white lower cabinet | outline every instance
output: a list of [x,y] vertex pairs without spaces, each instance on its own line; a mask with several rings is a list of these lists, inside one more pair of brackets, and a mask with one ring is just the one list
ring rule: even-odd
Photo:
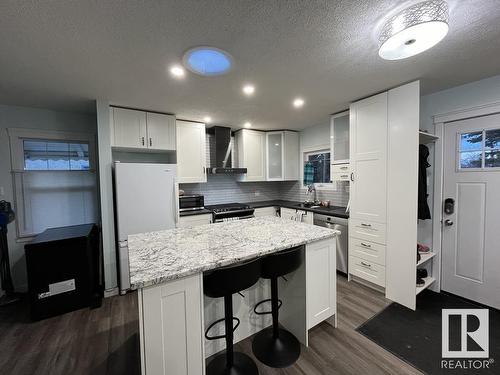
[[289,220],[297,221],[302,222],[313,225],[313,213],[309,211],[299,210],[300,209],[281,208],[280,210],[280,214],[282,218]]
[[139,300],[139,311],[142,375],[199,375],[205,373],[203,323],[203,316],[202,273],[192,276],[139,290],[138,296]]
[[307,330],[328,318],[336,314],[336,241],[330,239],[312,243],[307,245],[306,256],[306,286]]
[[274,207],[268,207],[256,208],[254,212],[254,216],[256,217],[271,216],[277,216],[276,213],[277,208],[273,206]]
[[181,216],[179,219],[178,226],[179,228],[183,228],[197,226],[206,224],[210,224],[212,220],[212,215],[210,214],[203,214],[199,215]]
[[385,267],[374,262],[366,260],[353,256],[349,256],[349,273],[355,276],[379,286],[385,288],[385,281],[386,283],[385,274]]

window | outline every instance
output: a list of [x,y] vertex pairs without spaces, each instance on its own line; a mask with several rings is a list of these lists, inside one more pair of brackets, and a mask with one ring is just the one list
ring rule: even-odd
[[316,184],[316,188],[334,189],[336,185],[331,183],[330,173],[331,163],[331,154],[329,149],[320,149],[318,150],[308,150],[303,152],[303,186],[306,187],[312,183]]
[[38,140],[23,140],[24,158],[24,170],[64,170],[68,171],[81,170],[89,170],[89,144],[81,142],[79,143],[71,143],[58,141]]
[[96,222],[98,217],[97,190],[96,176],[94,172],[95,159],[94,148],[95,143],[92,135],[86,134],[27,130],[21,129],[9,129],[13,178],[15,193],[16,220],[18,237],[29,237],[39,233],[50,227],[65,226]]
[[500,128],[498,129],[490,129],[479,131],[460,133],[458,136],[459,141],[458,158],[458,170],[481,170],[495,168],[500,168]]

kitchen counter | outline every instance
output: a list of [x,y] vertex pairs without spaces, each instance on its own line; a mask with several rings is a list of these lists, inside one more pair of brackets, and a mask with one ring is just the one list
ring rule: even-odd
[[284,220],[277,217],[267,216],[239,221],[217,223],[188,228],[183,228],[132,235],[128,237],[131,289],[138,289],[213,269],[275,252],[296,246],[337,236],[337,231],[292,221]]
[[251,202],[243,203],[248,205],[253,208],[259,208],[275,206],[294,209],[298,209],[315,213],[333,216],[344,218],[349,218],[349,213],[345,212],[347,207],[334,206],[328,207],[320,207],[316,208],[304,207],[300,206],[302,202],[282,200],[267,200],[269,201]]
[[[254,208],[260,208],[276,206],[277,207],[281,207],[304,210],[305,211],[344,218],[349,218],[349,213],[346,213],[346,207],[335,206],[314,208],[300,206],[302,202],[282,200],[266,200],[268,201],[248,202],[244,202],[242,203]],[[203,214],[211,214],[211,211],[207,209],[202,210],[190,211],[179,212],[181,217],[186,216],[198,215]]]

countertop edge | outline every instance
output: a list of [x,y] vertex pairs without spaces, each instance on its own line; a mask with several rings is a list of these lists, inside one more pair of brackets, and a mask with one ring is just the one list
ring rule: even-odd
[[267,255],[296,246],[306,245],[315,242],[336,237],[339,233],[339,231],[333,230],[329,234],[307,241],[298,243],[291,246],[279,247],[268,251],[264,251],[257,254],[233,259],[218,263],[205,265],[178,273],[175,275],[156,278],[151,280],[134,283],[131,279],[131,285],[130,290],[138,290],[176,280],[196,274],[237,263]]

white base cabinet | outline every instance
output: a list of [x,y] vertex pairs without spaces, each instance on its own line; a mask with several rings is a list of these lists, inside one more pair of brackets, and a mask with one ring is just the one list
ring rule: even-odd
[[307,329],[311,328],[323,321],[335,315],[336,320],[336,242],[331,240],[324,240],[308,244],[306,250],[306,290],[307,322]]
[[309,211],[299,210],[301,209],[280,208],[280,214],[283,219],[302,222],[313,225],[313,213]]
[[183,216],[179,217],[178,226],[179,228],[183,228],[197,226],[206,224],[210,224],[212,220],[212,215],[210,214],[200,214],[202,215],[197,215]]
[[269,216],[277,216],[277,207],[264,207],[260,208],[256,208],[254,212],[254,216],[256,217]]
[[203,314],[202,273],[196,275],[139,290],[138,296],[139,311],[141,363],[142,375],[199,375],[205,373],[203,325]]

